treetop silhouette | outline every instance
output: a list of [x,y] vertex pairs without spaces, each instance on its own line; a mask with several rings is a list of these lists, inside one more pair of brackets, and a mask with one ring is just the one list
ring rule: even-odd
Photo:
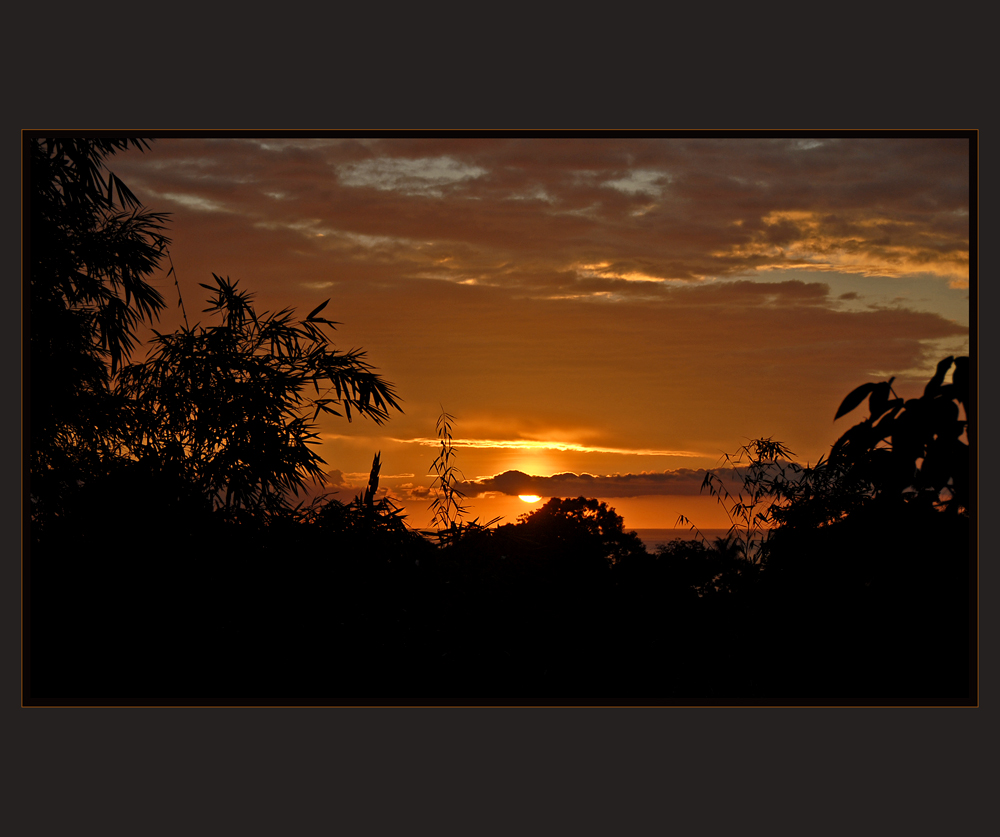
[[291,309],[257,313],[251,293],[237,287],[239,283],[213,275],[215,286],[201,285],[212,293],[206,311],[221,316],[220,325],[181,327],[171,335],[156,332],[146,361],[123,368],[116,391],[130,405],[128,451],[136,458],[154,457],[159,467],[182,474],[220,509],[272,512],[287,508],[289,492],[296,495],[308,480],[322,481],[324,459],[312,448],[318,442],[315,421],[321,413],[352,419],[353,413],[383,423],[393,410],[401,411],[393,386],[374,372],[362,350],[338,351],[332,345],[329,333],[337,324],[319,315],[326,301],[299,320]]
[[142,484],[194,496],[225,512],[283,512],[308,479],[322,480],[324,461],[315,450],[319,413],[352,418],[356,414],[381,423],[401,408],[394,388],[368,365],[364,350],[335,350],[330,335],[337,324],[321,315],[329,299],[299,319],[291,309],[257,313],[251,294],[214,273],[206,312],[221,319],[216,325],[185,324],[170,335],[156,332],[144,361],[127,363],[136,344],[135,326],[157,317],[164,304],[162,297],[146,280],[166,253],[165,214],[146,212],[127,186],[104,168],[107,156],[127,148],[149,148],[144,140],[92,139],[29,139],[30,160],[31,474],[32,519],[59,517],[82,488],[102,482],[102,491],[115,490],[106,479],[129,472],[128,485]]
[[27,371],[31,518],[38,526],[60,515],[80,484],[102,472],[105,461],[116,453],[120,436],[120,411],[109,394],[109,381],[135,348],[137,325],[155,320],[164,306],[163,296],[146,280],[155,272],[170,240],[163,234],[167,215],[146,211],[126,185],[107,169],[107,158],[129,146],[143,151],[149,145],[141,139],[26,138],[24,149],[28,188],[29,350]]

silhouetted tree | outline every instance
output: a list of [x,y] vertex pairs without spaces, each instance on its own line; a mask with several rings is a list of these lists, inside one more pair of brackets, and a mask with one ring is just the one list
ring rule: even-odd
[[275,513],[289,509],[290,500],[310,479],[322,480],[324,461],[313,448],[318,439],[315,422],[320,412],[352,419],[352,412],[382,424],[398,406],[393,386],[373,371],[361,350],[337,351],[327,335],[337,324],[318,315],[329,301],[318,306],[303,319],[296,319],[292,310],[257,313],[249,293],[213,273],[215,286],[201,285],[211,292],[209,312],[222,316],[220,325],[183,327],[172,334],[155,333],[148,359],[122,369],[116,390],[127,407],[128,455],[192,485],[218,509],[231,513]]
[[109,393],[109,380],[134,349],[136,325],[156,318],[164,304],[161,295],[146,280],[156,269],[169,241],[163,234],[166,214],[146,212],[127,186],[105,167],[107,158],[130,147],[142,150],[149,147],[143,139],[26,138],[25,145],[28,216],[29,340],[28,368],[30,502],[35,534],[45,521],[61,514],[78,487],[101,471],[104,463],[119,453],[121,410]]
[[645,551],[642,542],[634,532],[625,532],[622,517],[604,503],[597,500],[580,497],[573,499],[552,498],[537,510],[520,516],[517,527],[523,534],[548,548],[569,554],[578,553],[581,560],[595,557],[606,566],[612,566],[634,552]]

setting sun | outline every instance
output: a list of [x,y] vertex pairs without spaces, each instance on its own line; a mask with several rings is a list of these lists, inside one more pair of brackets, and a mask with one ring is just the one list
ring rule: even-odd
[[527,503],[535,503],[539,501],[541,497],[537,495],[518,495],[519,499]]

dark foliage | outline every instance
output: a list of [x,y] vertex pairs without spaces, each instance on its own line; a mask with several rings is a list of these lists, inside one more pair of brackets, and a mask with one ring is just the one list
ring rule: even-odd
[[[865,384],[852,391],[843,401],[834,418],[847,415],[868,399],[869,415],[844,433],[833,446],[829,457],[780,488],[785,507],[775,511],[776,520],[786,527],[798,529],[826,526],[856,514],[872,505],[882,514],[896,514],[902,505],[918,507],[928,512],[942,511],[952,515],[968,516],[971,430],[967,418],[970,412],[969,369],[967,357],[942,359],[920,398],[904,400],[895,396],[891,381]],[[952,383],[944,384],[946,373],[953,368]]]
[[110,379],[135,348],[135,327],[156,318],[164,304],[161,295],[146,281],[156,269],[169,241],[163,234],[166,215],[144,211],[135,196],[106,166],[107,158],[131,146],[141,150],[147,145],[140,140],[104,139],[33,138],[25,141],[26,170],[28,185],[29,271],[29,367],[28,371],[30,504],[34,533],[39,533],[44,525],[65,512],[80,485],[100,474],[118,453],[121,440],[120,405],[109,393]]
[[591,567],[597,572],[607,569],[631,555],[645,551],[642,543],[634,532],[625,532],[623,518],[599,500],[579,497],[574,499],[552,498],[539,509],[521,516],[516,529],[523,538],[548,554],[569,560],[577,567]]
[[464,502],[465,494],[459,485],[466,479],[455,463],[458,454],[454,450],[452,430],[455,417],[442,410],[437,421],[436,430],[441,447],[430,467],[435,476],[432,485],[437,494],[430,504],[436,529],[432,536],[442,545],[455,542],[482,531],[498,522],[501,518],[483,522],[478,517],[470,521],[465,519],[470,507]]
[[318,440],[314,423],[320,412],[352,419],[352,412],[382,423],[398,405],[393,386],[380,378],[368,365],[363,351],[340,352],[333,348],[328,333],[336,324],[318,315],[325,302],[301,320],[291,310],[257,313],[249,293],[238,288],[237,283],[214,275],[215,286],[201,285],[212,293],[208,312],[221,316],[219,325],[183,327],[173,334],[155,333],[150,354],[143,362],[123,368],[115,391],[127,408],[128,450],[132,457],[193,486],[216,507],[230,514],[271,514],[288,509],[291,498],[310,480],[321,481],[324,461],[311,446]]
[[[958,409],[969,410],[968,358],[942,359],[920,399],[894,399],[890,382],[862,385],[846,397],[836,416],[846,415],[868,399],[870,415],[844,433],[834,445],[828,458],[782,486],[782,503],[774,514],[779,525],[767,543],[767,569],[759,595],[767,607],[771,641],[797,661],[794,669],[770,672],[769,683],[790,693],[794,682],[839,698],[851,691],[891,698],[910,694],[940,699],[971,694],[975,656],[974,556],[969,508],[970,449],[963,437],[972,431]],[[954,366],[953,382],[944,385],[945,374]]]

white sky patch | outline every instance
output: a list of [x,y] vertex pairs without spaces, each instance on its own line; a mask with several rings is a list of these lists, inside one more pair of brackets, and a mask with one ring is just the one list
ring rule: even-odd
[[791,144],[793,150],[805,151],[824,146],[827,143],[823,140],[815,139],[798,139]]
[[537,185],[534,189],[529,192],[521,194],[512,194],[507,197],[511,200],[522,200],[541,201],[549,203],[554,203],[555,199],[551,197],[541,185]]
[[647,194],[658,198],[662,193],[662,186],[659,181],[669,181],[669,176],[662,172],[649,170],[632,170],[626,177],[603,182],[602,185],[632,195]]
[[341,230],[323,225],[320,219],[311,219],[295,221],[278,221],[272,220],[256,222],[254,226],[267,229],[288,229],[300,233],[309,238],[326,238],[337,239],[355,244],[368,249],[383,249],[395,246],[405,246],[418,247],[418,243],[410,239],[390,236],[364,234]]
[[321,227],[321,222],[317,219],[309,219],[311,220],[293,221],[284,221],[268,220],[255,222],[254,226],[259,228],[268,229],[286,229],[301,233],[309,237],[318,236],[323,236],[333,231],[331,229]]
[[197,211],[212,212],[220,212],[227,213],[232,211],[222,204],[202,196],[182,193],[163,193],[162,197],[180,204],[186,207]]
[[[590,446],[574,443],[555,441],[514,440],[466,439],[453,439],[451,444],[457,447],[529,450],[555,450],[563,452],[625,454],[647,456],[703,457],[707,454],[687,451],[639,449],[625,449]],[[417,444],[422,446],[437,447],[441,445],[441,440],[437,438],[418,438],[409,439],[391,439],[395,442],[407,444]]]
[[330,230],[327,234],[335,235],[357,244],[368,249],[382,248],[397,245],[415,245],[416,243],[411,240],[397,237],[378,235],[370,235],[358,233],[334,230]]
[[398,191],[408,195],[441,196],[443,188],[485,175],[488,171],[478,166],[466,164],[447,156],[432,158],[408,159],[400,158],[379,158],[343,165],[338,168],[339,181],[346,186],[373,188],[385,191]]
[[343,143],[343,139],[329,138],[277,138],[259,139],[253,138],[251,139],[237,139],[236,142],[254,145],[265,151],[280,152],[290,149],[313,151],[322,147],[333,147]]

